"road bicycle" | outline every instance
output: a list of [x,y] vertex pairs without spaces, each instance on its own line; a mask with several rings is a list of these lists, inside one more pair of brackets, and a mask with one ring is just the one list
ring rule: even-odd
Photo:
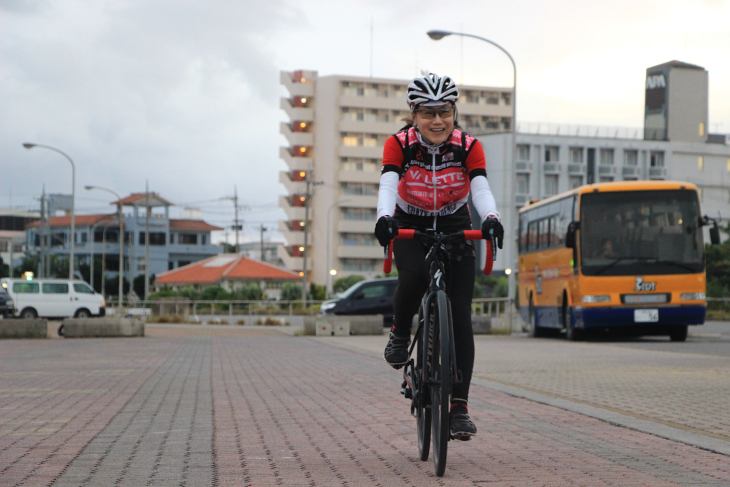
[[[485,238],[481,230],[466,230],[451,234],[441,234],[431,230],[423,231],[402,229],[395,238],[400,239],[418,239],[432,244],[425,258],[429,270],[430,282],[422,300],[418,313],[418,327],[409,350],[409,359],[403,370],[402,394],[411,401],[411,413],[417,420],[418,446],[420,459],[425,462],[429,456],[429,443],[432,443],[435,472],[438,477],[443,476],[446,466],[447,444],[450,439],[449,411],[453,384],[461,383],[462,375],[456,364],[451,305],[445,290],[446,264],[450,257],[444,245],[450,241],[480,240]],[[494,235],[486,235],[486,254],[484,274],[490,274],[497,254]],[[390,273],[392,266],[392,243],[385,248],[386,256],[383,269],[386,274]],[[415,348],[417,357],[412,357]]]

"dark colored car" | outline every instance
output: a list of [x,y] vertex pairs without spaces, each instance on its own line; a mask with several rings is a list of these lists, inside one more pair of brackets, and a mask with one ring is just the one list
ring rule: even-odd
[[397,278],[376,279],[360,281],[346,290],[336,299],[325,301],[321,306],[321,314],[334,315],[367,315],[382,314],[384,318],[384,324],[392,324],[393,316],[393,297],[397,284]]
[[9,318],[14,316],[14,303],[8,292],[4,288],[0,287],[0,315],[4,318]]

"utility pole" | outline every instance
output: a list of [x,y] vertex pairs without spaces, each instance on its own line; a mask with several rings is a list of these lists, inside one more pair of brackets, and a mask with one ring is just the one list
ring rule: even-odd
[[264,240],[264,233],[267,229],[262,224],[260,228],[260,259],[263,263],[266,259],[265,260]]
[[146,208],[145,235],[145,271],[144,300],[146,301],[149,294],[149,225],[150,212],[149,199],[149,190],[148,179],[146,182],[145,202]]
[[304,232],[303,270],[302,279],[302,289],[301,298],[303,302],[303,305],[306,309],[307,293],[307,266],[308,244],[309,222],[309,214],[310,200],[314,193],[312,189],[312,186],[323,184],[323,181],[312,181],[312,172],[311,170],[306,173],[305,211]]
[[[239,223],[239,209],[237,192],[237,188],[238,187],[234,186],[234,197],[229,197],[231,196],[221,198],[221,200],[229,200],[233,201],[234,205],[234,224],[232,228],[235,232],[235,244],[234,251],[237,255],[239,252],[239,230],[242,230],[242,224]],[[227,243],[227,236],[226,241]]]

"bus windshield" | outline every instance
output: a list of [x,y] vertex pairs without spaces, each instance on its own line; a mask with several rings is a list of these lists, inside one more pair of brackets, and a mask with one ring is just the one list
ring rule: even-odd
[[653,274],[679,274],[698,273],[704,271],[702,234],[699,221],[700,209],[696,192],[687,190],[660,190],[656,191],[600,192],[583,194],[581,200],[581,265],[583,274],[607,276]]

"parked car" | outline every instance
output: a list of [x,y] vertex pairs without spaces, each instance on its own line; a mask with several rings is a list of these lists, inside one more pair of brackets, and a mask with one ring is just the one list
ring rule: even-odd
[[323,302],[320,309],[322,314],[329,315],[366,315],[383,314],[385,326],[393,322],[393,297],[397,283],[397,278],[384,278],[382,279],[364,280],[355,284],[342,293],[338,298]]
[[105,303],[103,297],[97,293],[86,283],[81,281],[62,279],[39,279],[30,281],[22,279],[3,278],[0,282],[12,298],[19,317],[29,319],[33,319],[38,317],[51,318],[77,317],[82,318],[105,315]]
[[14,316],[15,313],[14,302],[10,295],[4,287],[0,287],[0,318],[6,318]]

